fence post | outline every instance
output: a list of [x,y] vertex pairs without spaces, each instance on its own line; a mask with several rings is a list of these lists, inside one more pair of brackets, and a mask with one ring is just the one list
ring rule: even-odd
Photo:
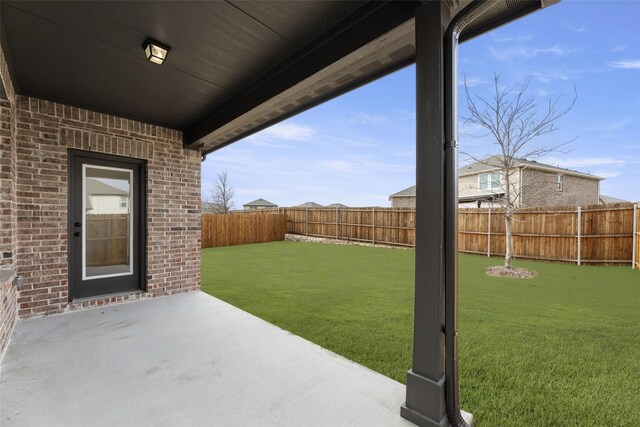
[[375,245],[375,207],[372,207],[372,244]]
[[309,208],[307,207],[305,211],[305,235],[308,236],[308,218]]
[[488,234],[487,253],[487,257],[490,257],[491,251],[491,208],[488,208]]
[[633,208],[633,224],[632,247],[632,269],[635,269],[636,264],[637,248],[637,240],[638,230],[637,223],[638,225],[637,219],[638,203],[634,203]]
[[336,240],[339,240],[339,209],[340,208],[336,207],[336,229],[335,233],[336,237]]
[[577,213],[578,216],[577,221],[577,265],[581,265],[581,208],[579,205]]

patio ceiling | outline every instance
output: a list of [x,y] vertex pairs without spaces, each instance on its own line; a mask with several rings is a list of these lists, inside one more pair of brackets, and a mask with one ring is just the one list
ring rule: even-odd
[[[407,1],[380,2],[366,1],[230,1],[223,2],[31,2],[3,1],[0,5],[2,44],[18,94],[51,100],[178,129],[185,133],[185,145],[202,146],[208,153],[288,117],[413,62],[415,46],[413,21],[415,2]],[[540,1],[503,0],[471,29],[467,37],[475,36],[510,19],[540,6]],[[172,47],[166,62],[161,67],[146,61],[141,46],[148,36]],[[454,14],[470,1],[449,0]]]

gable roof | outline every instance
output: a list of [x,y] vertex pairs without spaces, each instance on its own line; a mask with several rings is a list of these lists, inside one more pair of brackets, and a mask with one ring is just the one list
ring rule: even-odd
[[302,208],[320,208],[325,207],[317,203],[313,202],[307,202],[300,205],[295,206],[293,207]]
[[87,177],[86,180],[86,190],[88,194],[93,195],[118,195],[125,196],[129,194],[127,191],[123,190],[107,184],[99,180],[92,178]]
[[202,210],[205,212],[218,212],[219,210],[220,205],[218,203],[206,201],[202,201]]
[[253,201],[247,203],[242,206],[252,206],[271,207],[277,207],[277,205],[264,199],[260,198]]
[[346,208],[349,207],[345,205],[340,203],[335,203],[325,206],[328,208]]
[[389,198],[398,197],[415,197],[416,195],[416,185],[407,188],[391,195]]
[[632,203],[629,201],[625,200],[606,195],[600,194],[599,198],[600,200],[600,204],[606,205],[610,204],[623,203]]
[[[589,179],[602,180],[603,178],[586,173],[559,167],[531,160],[520,158],[514,158],[514,167],[520,167],[541,170],[568,175],[573,175]],[[460,177],[478,174],[483,172],[487,172],[499,169],[502,156],[490,156],[480,161],[474,162],[459,169],[458,174]]]

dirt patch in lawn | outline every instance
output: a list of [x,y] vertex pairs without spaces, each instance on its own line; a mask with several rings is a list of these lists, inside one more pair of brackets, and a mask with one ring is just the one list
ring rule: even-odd
[[533,278],[537,277],[537,272],[530,270],[526,268],[513,267],[509,269],[503,266],[491,266],[486,268],[486,274],[489,276],[497,277],[520,278],[524,279]]

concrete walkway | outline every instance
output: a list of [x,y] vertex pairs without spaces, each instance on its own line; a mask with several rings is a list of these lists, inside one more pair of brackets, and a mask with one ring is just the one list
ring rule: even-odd
[[1,365],[0,390],[0,426],[174,426],[197,425],[234,426],[413,426],[398,415],[405,396],[405,386],[201,292],[167,297],[19,321]]

